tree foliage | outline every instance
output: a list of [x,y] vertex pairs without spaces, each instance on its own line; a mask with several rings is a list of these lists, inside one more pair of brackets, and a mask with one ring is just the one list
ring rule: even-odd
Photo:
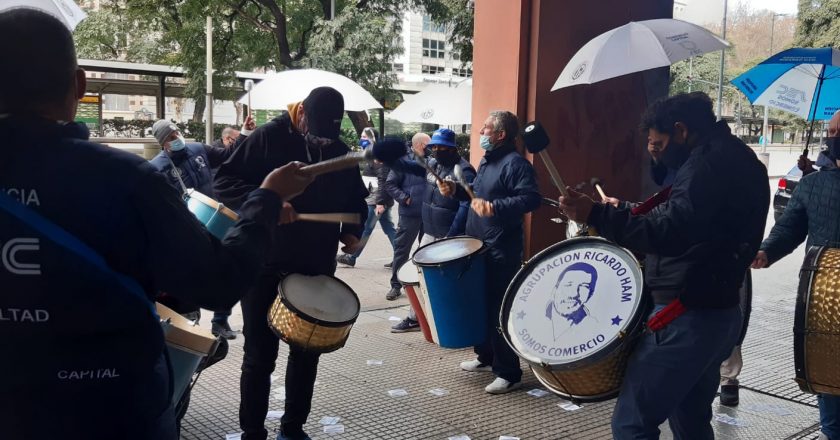
[[799,0],[799,25],[796,35],[796,45],[804,47],[840,47],[840,11],[840,0]]

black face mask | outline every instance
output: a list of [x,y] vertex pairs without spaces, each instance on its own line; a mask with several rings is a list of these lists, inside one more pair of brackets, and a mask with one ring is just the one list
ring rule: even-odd
[[828,147],[826,153],[831,159],[836,161],[840,159],[840,137],[829,137],[825,139]]
[[434,150],[434,156],[437,161],[444,166],[451,167],[458,163],[461,160],[456,151],[452,150]]
[[687,144],[681,143],[677,143],[673,141],[669,141],[668,145],[664,150],[661,156],[661,162],[666,165],[669,169],[677,170],[687,161],[690,154],[690,150]]

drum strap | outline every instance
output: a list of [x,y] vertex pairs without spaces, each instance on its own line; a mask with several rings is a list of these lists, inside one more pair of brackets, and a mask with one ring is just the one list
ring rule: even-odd
[[640,204],[631,209],[631,215],[643,215],[648,213],[654,209],[657,206],[667,201],[670,196],[672,187],[669,185]]
[[686,308],[679,299],[675,299],[667,305],[648,320],[646,327],[650,332],[654,332],[660,330],[665,327],[685,312]]

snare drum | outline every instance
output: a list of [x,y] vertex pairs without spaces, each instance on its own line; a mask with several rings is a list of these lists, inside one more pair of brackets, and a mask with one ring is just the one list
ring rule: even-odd
[[539,381],[551,391],[566,398],[591,402],[605,400],[617,396],[634,342],[642,330],[644,317],[643,278],[639,264],[632,253],[604,239],[596,237],[579,237],[560,242],[542,251],[527,262],[514,278],[506,292],[500,316],[500,322],[505,340],[519,356],[527,362]]
[[166,341],[168,355],[171,363],[174,382],[172,399],[173,407],[177,407],[179,401],[189,387],[196,372],[202,360],[215,352],[219,343],[216,337],[209,331],[203,329],[184,317],[160,303],[156,303],[156,307]]
[[195,190],[189,190],[184,197],[189,209],[207,229],[210,233],[219,239],[223,239],[229,228],[235,225],[239,218],[238,214],[223,205],[215,200]]
[[801,272],[795,313],[794,336],[794,355],[796,380],[802,390],[811,393],[822,393],[840,395],[840,370],[837,366],[837,360],[840,355],[840,311],[837,306],[840,302],[840,249],[836,248],[811,246],[808,251]]
[[343,347],[360,312],[360,302],[357,296],[349,286],[337,278],[325,275],[309,276],[298,274],[290,274],[281,280],[278,286],[278,295],[268,314],[269,325],[278,336],[289,345],[308,351],[323,353],[331,352]]
[[434,343],[434,339],[427,320],[425,311],[428,301],[428,297],[420,282],[420,272],[416,265],[412,261],[408,261],[397,271],[397,277],[399,281],[405,289],[411,306],[415,313],[422,333],[425,339],[429,342]]

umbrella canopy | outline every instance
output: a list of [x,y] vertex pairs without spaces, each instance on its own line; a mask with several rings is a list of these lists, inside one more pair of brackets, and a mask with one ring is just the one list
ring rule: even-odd
[[470,79],[454,86],[443,84],[433,84],[428,86],[420,92],[414,95],[408,95],[405,101],[390,113],[389,117],[404,123],[426,123],[444,125],[456,125],[471,124],[472,94],[472,80]]
[[743,92],[753,105],[763,105],[792,113],[810,121],[830,119],[840,106],[840,51],[832,48],[792,48],[776,54],[734,79],[732,83]]
[[709,52],[725,49],[729,44],[704,28],[684,21],[673,19],[656,19],[637,22],[632,22],[604,33],[590,41],[579,50],[568,63],[552,87],[552,91],[562,88],[582,84],[588,84],[628,74],[670,65],[678,61]]
[[87,17],[86,13],[79,8],[73,0],[0,0],[0,12],[8,10],[22,7],[39,10],[54,16],[60,20],[72,31],[83,19]]
[[[382,108],[381,104],[368,92],[357,83],[344,76],[331,72],[315,69],[299,69],[297,70],[288,70],[270,75],[255,85],[251,92],[251,104],[253,109],[272,110],[285,109],[288,104],[303,101],[313,89],[325,86],[332,87],[341,93],[344,99],[345,111],[361,111]],[[248,105],[248,96],[247,94],[238,101],[243,104]]]

